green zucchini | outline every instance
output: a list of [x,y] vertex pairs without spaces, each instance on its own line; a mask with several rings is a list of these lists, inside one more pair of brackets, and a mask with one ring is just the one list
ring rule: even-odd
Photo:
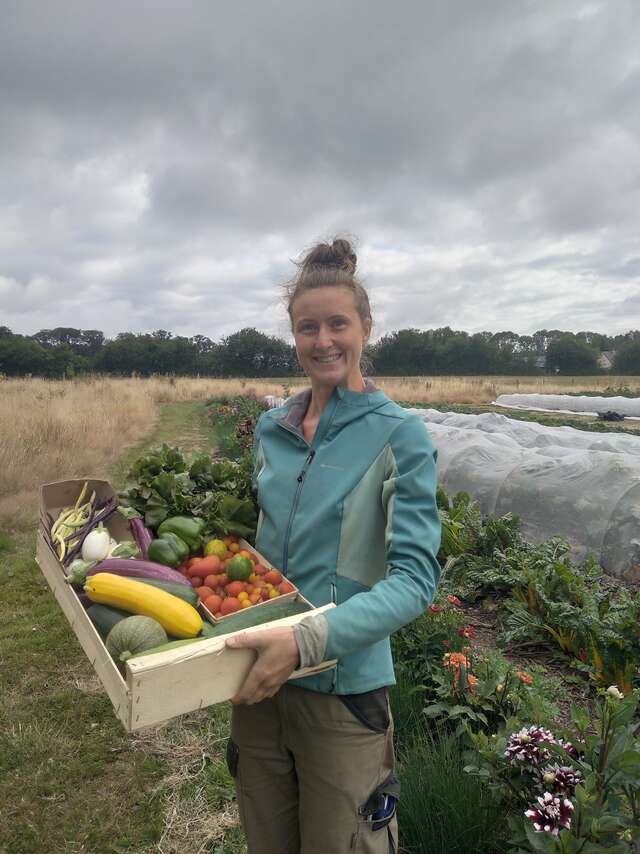
[[135,578],[134,580],[150,585],[163,590],[182,599],[195,607],[199,604],[199,596],[193,587],[182,584],[155,579],[143,578]]
[[86,612],[89,617],[103,639],[105,639],[113,627],[122,620],[131,616],[131,613],[101,604],[95,604],[90,605]]
[[268,606],[263,607],[255,606],[239,611],[224,618],[214,625],[205,622],[201,633],[202,637],[216,637],[255,626],[264,625],[279,619],[304,613],[310,611],[310,606],[297,599],[292,599],[279,601],[276,599],[269,602]]

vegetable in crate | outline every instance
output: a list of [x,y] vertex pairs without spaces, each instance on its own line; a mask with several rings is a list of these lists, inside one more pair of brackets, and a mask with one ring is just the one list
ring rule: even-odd
[[169,567],[176,568],[188,558],[189,554],[189,547],[184,540],[170,531],[166,530],[156,539],[152,540],[148,548],[148,554],[149,560]]
[[117,509],[128,521],[131,532],[136,544],[139,547],[143,560],[148,560],[148,548],[153,538],[152,534],[145,525],[141,516],[134,508],[120,505]]
[[87,610],[87,614],[103,639],[107,637],[112,628],[121,621],[131,616],[129,612],[104,605],[92,603]]
[[108,559],[87,570],[86,574],[87,578],[102,572],[106,572],[130,578],[146,579],[150,578],[181,585],[190,586],[188,580],[179,572],[167,566],[149,561],[138,560]]
[[154,619],[147,616],[130,616],[116,623],[107,636],[106,645],[108,651],[116,662],[120,663],[144,651],[168,643],[168,637],[163,627]]
[[146,578],[139,578],[140,583],[143,583],[165,591],[187,602],[195,607],[199,604],[200,598],[195,589],[191,586],[154,579]]
[[192,553],[198,550],[202,546],[202,542],[205,525],[204,520],[186,516],[177,516],[166,519],[158,528],[158,534],[161,539],[165,534],[170,533],[175,535],[187,544],[188,548]]
[[[56,552],[61,563],[66,566],[78,556],[86,538],[90,535],[92,531],[111,515],[115,511],[116,503],[114,498],[98,501],[94,490],[88,502],[82,503],[87,491],[88,483],[86,481],[74,507],[65,507],[52,523],[49,532],[50,541]],[[118,544],[110,540],[110,548]]]
[[106,572],[102,572],[88,578],[85,587],[85,591],[92,601],[128,611],[134,614],[147,616],[157,620],[167,632],[177,638],[195,637],[202,630],[203,622],[198,612],[193,606],[173,595],[135,580]]
[[104,560],[108,556],[111,549],[111,538],[109,532],[101,522],[95,529],[90,532],[84,540],[81,550],[82,560],[87,561],[99,561]]
[[[251,488],[252,467],[249,455],[238,464],[226,460],[215,461],[207,454],[198,454],[189,463],[179,449],[164,445],[137,460],[130,469],[127,478],[129,486],[120,496],[123,502],[119,510],[130,518],[136,513],[143,515],[145,525],[155,529],[168,518],[179,516],[191,516],[203,521],[203,533],[222,535],[232,533],[248,537],[254,534],[257,521],[257,511]],[[174,531],[181,537],[180,531]]]
[[[86,559],[76,558],[68,567],[66,578],[66,582],[75,586],[80,586],[84,585],[88,573],[104,561],[96,559]],[[125,541],[112,548],[107,558],[110,561],[121,560],[125,559],[131,561],[140,557],[140,550],[136,544],[132,541]]]
[[253,564],[250,559],[242,555],[237,555],[227,561],[226,570],[229,580],[234,581],[247,581],[252,573],[253,571]]

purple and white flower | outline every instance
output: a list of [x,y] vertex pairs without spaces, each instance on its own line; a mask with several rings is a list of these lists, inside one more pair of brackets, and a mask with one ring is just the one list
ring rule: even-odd
[[574,807],[571,801],[566,798],[555,796],[549,792],[545,793],[537,798],[537,802],[523,814],[532,821],[535,832],[547,832],[557,836],[561,829],[571,827],[571,817]]
[[542,746],[546,743],[551,744],[557,744],[556,740],[550,731],[541,727],[531,726],[511,735],[505,750],[505,755],[512,764],[521,764],[529,770],[533,769],[542,761],[548,761],[552,754]]

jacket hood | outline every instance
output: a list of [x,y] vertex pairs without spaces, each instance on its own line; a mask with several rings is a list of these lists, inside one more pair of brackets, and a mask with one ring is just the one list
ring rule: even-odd
[[[376,387],[372,380],[366,379],[364,392],[356,392],[337,386],[334,391],[322,416],[322,421],[328,413],[330,417],[330,426],[327,431],[326,439],[346,425],[373,411],[393,404],[384,392]],[[310,402],[312,391],[310,387],[305,389],[288,399],[280,408],[272,411],[274,419],[283,427],[302,436],[302,423]]]

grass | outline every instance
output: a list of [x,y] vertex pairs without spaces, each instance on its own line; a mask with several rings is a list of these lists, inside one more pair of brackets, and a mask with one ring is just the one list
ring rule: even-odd
[[[95,854],[122,852],[177,854],[187,851],[241,854],[246,851],[232,795],[233,787],[224,762],[224,749],[229,726],[229,709],[225,704],[176,719],[165,726],[130,735],[121,728],[108,699],[34,561],[36,515],[23,510],[2,516],[0,535],[0,698],[0,852],[11,854],[40,854],[44,851]],[[158,403],[159,414],[151,434],[108,462],[104,448],[98,449],[84,473],[104,473],[119,487],[131,462],[143,449],[166,441],[191,449],[214,449],[214,440],[203,397],[200,401]]]
[[419,739],[398,753],[398,758],[402,790],[398,814],[402,845],[412,854],[496,854],[505,850],[504,817],[501,810],[492,800],[488,791],[479,785],[478,781],[464,772],[465,760],[461,741],[436,729],[424,728]]

